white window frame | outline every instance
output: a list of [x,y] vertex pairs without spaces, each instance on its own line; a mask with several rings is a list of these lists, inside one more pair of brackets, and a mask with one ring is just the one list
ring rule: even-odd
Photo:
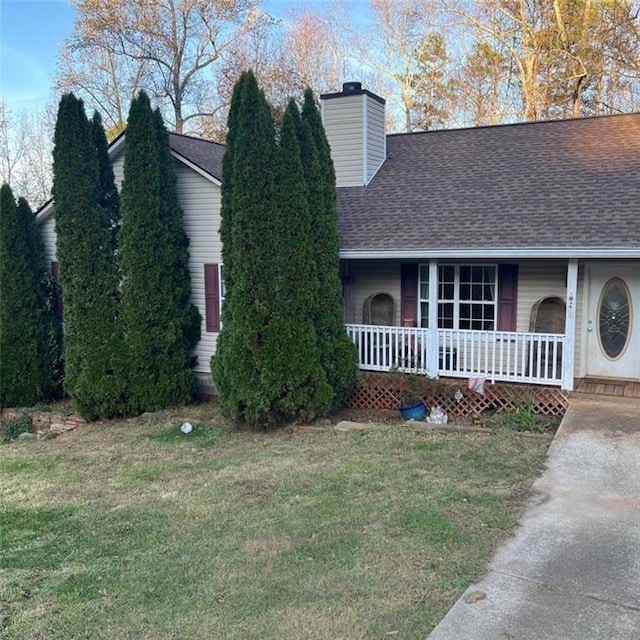
[[[490,331],[495,331],[498,319],[498,265],[493,263],[439,263],[438,268],[438,328],[444,328],[440,320],[440,305],[447,304],[453,304],[453,327],[446,327],[456,330],[460,330],[460,306],[466,304],[480,304],[484,306],[493,306],[494,310],[493,317],[493,329],[484,328],[475,330]],[[485,268],[489,267],[494,269],[493,300],[460,300],[460,287],[461,283],[460,272],[462,267],[476,267]],[[428,275],[429,264],[420,264],[418,282],[418,310],[419,326],[428,327],[429,284]],[[443,282],[441,278],[441,271],[442,267],[454,267],[454,279],[452,284],[454,285],[453,298],[444,298],[440,296]],[[427,285],[426,297],[421,296],[423,284]],[[473,318],[468,318],[469,324],[473,323]],[[425,313],[421,312],[424,304]],[[479,321],[486,322],[484,318]],[[422,278],[425,273],[426,279]]]
[[226,290],[223,275],[223,263],[218,263],[218,289],[219,319],[220,331],[222,328],[222,311],[223,303],[225,299],[226,295]]

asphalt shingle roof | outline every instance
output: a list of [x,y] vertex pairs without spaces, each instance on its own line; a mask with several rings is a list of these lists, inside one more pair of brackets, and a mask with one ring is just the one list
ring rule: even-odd
[[206,172],[220,181],[222,180],[222,160],[225,150],[225,146],[221,144],[201,139],[174,133],[170,133],[170,145],[173,150]]
[[640,113],[582,119],[393,135],[387,136],[387,160],[367,187],[338,188],[338,208],[342,250],[407,250],[495,248],[640,248]]

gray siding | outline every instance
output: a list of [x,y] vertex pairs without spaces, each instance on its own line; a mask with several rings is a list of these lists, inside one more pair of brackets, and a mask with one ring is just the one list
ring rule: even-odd
[[[198,357],[195,371],[203,387],[211,387],[210,372],[210,359],[215,351],[217,334],[206,333],[205,325],[204,263],[221,263],[221,244],[219,236],[220,214],[220,187],[192,169],[175,160],[178,197],[183,209],[185,231],[190,239],[189,254],[189,265],[192,289],[191,300],[198,308],[202,317],[202,329],[200,341],[191,354]],[[45,246],[45,256],[48,264],[56,257],[55,216],[51,215],[40,227]],[[124,154],[120,153],[113,161],[114,174],[119,191],[123,178]]]
[[[560,260],[531,260],[519,262],[517,321],[517,332],[529,332],[532,309],[535,303],[546,297],[556,296],[566,301],[566,286],[567,262]],[[400,326],[400,261],[348,261],[348,273],[351,284],[354,312],[354,323],[358,324],[363,322],[363,305],[368,296],[377,293],[388,293],[393,297],[395,305],[395,325]],[[575,377],[580,376],[582,346],[581,333],[583,329],[584,287],[584,266],[579,264],[576,315],[575,367]],[[463,261],[467,264],[480,261]]]
[[380,293],[390,294],[394,301],[394,311],[395,325],[400,326],[400,262],[384,261],[350,261],[348,268],[350,277],[353,284],[355,323],[359,324],[363,322],[363,314],[364,302],[369,296]]
[[336,174],[337,186],[361,186],[369,183],[384,161],[386,154],[385,121],[385,106],[367,94],[359,94],[331,98],[322,102],[322,111],[323,121],[331,149]]
[[[543,298],[557,296],[566,302],[566,288],[567,266],[566,261],[539,260],[520,263],[519,270],[518,301],[518,314],[517,331],[529,331],[531,312],[534,304]],[[581,338],[584,301],[584,266],[580,264],[578,271],[578,281],[576,311],[576,327],[574,377],[580,377],[580,370],[582,350],[582,342]]]
[[337,186],[356,186],[364,184],[364,122],[363,99],[367,96],[361,95],[354,95],[323,101],[322,106],[323,119],[325,128],[330,146],[336,174]]
[[50,270],[50,263],[56,260],[56,245],[55,218],[52,214],[47,220],[40,225],[40,229],[44,245],[46,267],[49,272]]
[[114,177],[117,189],[121,191],[122,184],[123,180],[124,160],[124,150],[122,146],[122,151],[112,160],[112,164],[114,173]]
[[384,161],[386,157],[385,113],[385,105],[374,99],[366,95],[366,102],[365,107],[366,111],[367,131],[366,145],[366,183],[369,183]]
[[195,370],[205,386],[210,386],[210,360],[215,350],[217,334],[206,333],[205,325],[204,263],[220,263],[222,259],[222,249],[219,235],[220,215],[220,187],[184,165],[176,161],[175,168],[178,179],[177,184],[179,198],[183,208],[185,230],[190,240],[189,253],[189,265],[192,291],[191,300],[198,308],[202,317],[201,339],[191,355],[197,356],[198,360]]
[[[519,263],[517,321],[517,331],[528,333],[533,305],[542,298],[555,296],[566,299],[566,261],[528,261]],[[348,270],[354,289],[356,323],[360,323],[362,319],[363,304],[367,297],[376,293],[389,293],[394,298],[396,309],[396,323],[400,324],[400,262],[388,261],[349,261]],[[577,310],[580,322],[582,310],[582,268],[579,273],[579,297]],[[464,261],[465,265],[479,261]],[[490,264],[498,264],[495,260],[490,262]],[[453,261],[446,261],[447,265]]]
[[518,300],[517,331],[526,332],[530,330],[531,311],[536,302],[547,297],[556,296],[566,301],[566,280],[567,266],[566,261],[535,261],[520,263],[518,277]]

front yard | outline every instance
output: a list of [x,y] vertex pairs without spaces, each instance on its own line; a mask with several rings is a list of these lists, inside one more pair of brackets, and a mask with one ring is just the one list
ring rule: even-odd
[[[551,435],[532,437],[507,431],[488,433],[440,433],[407,424],[351,432],[283,430],[275,433],[239,432],[224,424],[214,405],[201,405],[120,422],[85,426],[56,439],[17,440],[0,447],[0,637],[8,639],[152,639],[221,638],[233,640],[425,638],[466,586],[479,575],[498,544],[511,532],[542,466]],[[187,436],[178,430],[185,419],[195,426]]]

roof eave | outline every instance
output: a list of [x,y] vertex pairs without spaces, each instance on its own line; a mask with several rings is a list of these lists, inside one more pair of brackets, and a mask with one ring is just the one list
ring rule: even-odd
[[479,247],[458,249],[452,248],[414,249],[368,249],[363,250],[341,249],[338,256],[343,259],[392,259],[409,260],[432,259],[505,259],[549,258],[618,259],[640,258],[640,247],[595,247],[591,248],[561,247],[546,248],[542,247],[500,248],[490,248]]
[[221,180],[216,176],[210,173],[183,155],[172,148],[171,151],[172,156],[193,170],[197,173],[217,186],[221,186]]

